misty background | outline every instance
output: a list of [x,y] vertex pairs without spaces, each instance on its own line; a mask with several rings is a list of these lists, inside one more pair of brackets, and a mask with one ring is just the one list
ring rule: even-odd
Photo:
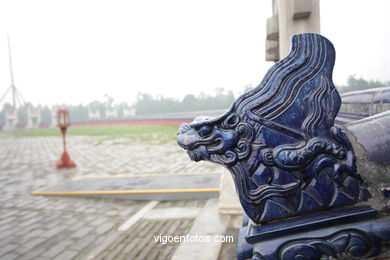
[[[88,117],[88,110],[98,111],[108,107],[117,109],[120,117],[124,110],[133,109],[137,115],[157,113],[227,108],[236,97],[245,91],[258,85],[266,72],[274,63],[265,61],[266,19],[272,14],[271,1],[248,0],[243,2],[218,0],[208,1],[149,0],[145,1],[0,1],[0,94],[10,86],[7,41],[7,32],[10,36],[12,50],[15,85],[26,100],[25,109],[29,106],[41,106],[43,110],[43,121],[50,121],[50,107],[64,107],[69,108],[73,119],[81,120]],[[343,92],[389,85],[390,59],[390,35],[387,30],[390,26],[390,2],[383,0],[349,0],[343,1],[327,0],[320,2],[321,22],[321,33],[334,43],[337,55],[334,73],[334,84]],[[4,102],[2,111],[9,108],[11,99]]]

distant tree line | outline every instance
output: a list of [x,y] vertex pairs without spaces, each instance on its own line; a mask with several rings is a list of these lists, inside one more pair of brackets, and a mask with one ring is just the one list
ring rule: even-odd
[[[108,101],[104,102],[95,100],[86,105],[81,105],[58,104],[51,107],[46,105],[39,106],[41,113],[41,125],[48,125],[52,123],[53,118],[52,114],[59,108],[65,108],[69,110],[72,122],[86,122],[91,120],[89,116],[90,112],[99,113],[101,118],[106,118],[108,110],[116,110],[117,114],[117,118],[125,118],[125,110],[134,109],[136,115],[141,115],[161,113],[181,112],[207,110],[220,109],[225,109],[229,107],[235,99],[233,92],[222,88],[216,88],[211,94],[202,92],[196,95],[192,94],[186,94],[182,100],[172,97],[156,96],[142,92],[138,93],[135,104],[130,105],[125,102],[113,104],[113,99],[107,95]],[[381,87],[390,86],[390,81],[384,82],[376,80],[366,80],[352,75],[348,77],[347,85],[341,86],[336,86],[340,93]],[[20,107],[17,112],[18,126],[23,126],[27,124],[27,111],[29,107],[34,107],[29,102]],[[0,111],[0,126],[4,126],[5,122],[5,117],[6,111],[12,111],[12,104],[6,103]],[[250,90],[253,86],[247,85],[242,88],[243,93]]]
[[[117,104],[113,104],[113,99],[109,97],[107,102],[103,102],[95,100],[86,105],[81,105],[57,104],[51,107],[45,106],[34,107],[31,103],[26,103],[17,109],[17,127],[23,127],[27,125],[28,121],[28,108],[39,109],[41,117],[41,125],[51,125],[53,118],[53,114],[60,108],[69,110],[71,122],[87,122],[92,120],[89,115],[91,113],[98,113],[101,119],[108,118],[108,111],[116,111],[116,119],[126,119],[125,110],[135,110],[135,115],[141,115],[161,113],[180,112],[202,110],[223,109],[228,107],[235,99],[233,92],[222,88],[216,88],[213,95],[208,95],[202,92],[198,95],[188,94],[181,100],[170,97],[159,96],[155,97],[150,94],[140,92],[137,97],[136,104],[130,105],[125,102]],[[12,105],[7,102],[0,112],[0,127],[5,125],[5,115],[13,110]]]
[[208,95],[203,92],[197,95],[187,94],[181,101],[175,98],[162,96],[154,97],[148,93],[144,93],[140,92],[137,97],[137,100],[135,106],[137,116],[138,115],[159,113],[180,112],[193,111],[204,110],[223,109],[229,107],[232,102],[234,101],[235,97],[231,90],[226,90],[222,88],[217,88],[213,95]]
[[337,86],[337,88],[340,93],[344,93],[354,91],[364,90],[367,89],[383,87],[390,86],[390,81],[384,82],[376,80],[366,80],[362,78],[357,78],[353,75],[350,75],[347,80],[347,85],[343,86]]

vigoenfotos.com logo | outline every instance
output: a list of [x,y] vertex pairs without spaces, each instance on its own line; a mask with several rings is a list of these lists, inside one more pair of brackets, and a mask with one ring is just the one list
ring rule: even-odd
[[235,241],[234,240],[233,236],[213,235],[194,235],[190,234],[184,235],[165,235],[159,234],[158,236],[154,236],[155,241],[156,243],[160,243],[164,245],[168,243],[232,243]]

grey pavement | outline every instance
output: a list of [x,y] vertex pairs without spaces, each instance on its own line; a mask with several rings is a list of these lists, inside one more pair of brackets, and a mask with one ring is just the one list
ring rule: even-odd
[[[0,259],[171,259],[179,245],[178,243],[170,243],[163,245],[154,241],[154,235],[164,234],[183,235],[188,233],[194,223],[196,215],[206,204],[206,200],[198,200],[159,202],[156,207],[125,231],[118,231],[118,228],[148,203],[138,201],[84,198],[31,196],[29,192],[66,181],[77,177],[158,174],[221,173],[220,167],[205,163],[191,163],[186,155],[174,142],[162,145],[120,144],[113,142],[100,143],[96,137],[87,137],[73,136],[69,138],[69,153],[78,166],[74,169],[56,169],[55,164],[61,153],[61,139],[57,137],[12,137],[2,133],[0,137],[0,188],[2,192],[0,199]],[[180,212],[187,212],[179,208],[188,208],[190,213],[182,214],[180,218],[173,218],[168,213],[166,219],[161,212],[171,208]],[[152,217],[153,211],[159,217]]]

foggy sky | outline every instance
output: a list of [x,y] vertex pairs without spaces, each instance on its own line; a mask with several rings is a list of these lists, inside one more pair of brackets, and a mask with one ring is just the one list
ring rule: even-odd
[[[172,96],[180,98],[189,93],[197,94],[201,91],[212,94],[215,88],[222,87],[239,93],[247,83],[256,86],[273,63],[264,61],[266,19],[272,15],[271,0],[247,0],[243,1],[209,0],[187,1],[181,0],[107,1],[83,1],[79,0],[61,1],[32,1],[4,0],[0,3],[0,95],[10,86],[7,43],[7,32],[11,38],[15,84],[26,100],[36,104],[53,104],[58,103],[85,104],[93,100],[105,101],[104,94],[112,96],[115,102],[134,102],[139,90],[156,95]],[[321,0],[321,33],[335,44],[336,52],[336,65],[334,71],[334,83],[344,85],[348,76],[352,74],[367,79],[390,80],[390,1],[368,0]]]

